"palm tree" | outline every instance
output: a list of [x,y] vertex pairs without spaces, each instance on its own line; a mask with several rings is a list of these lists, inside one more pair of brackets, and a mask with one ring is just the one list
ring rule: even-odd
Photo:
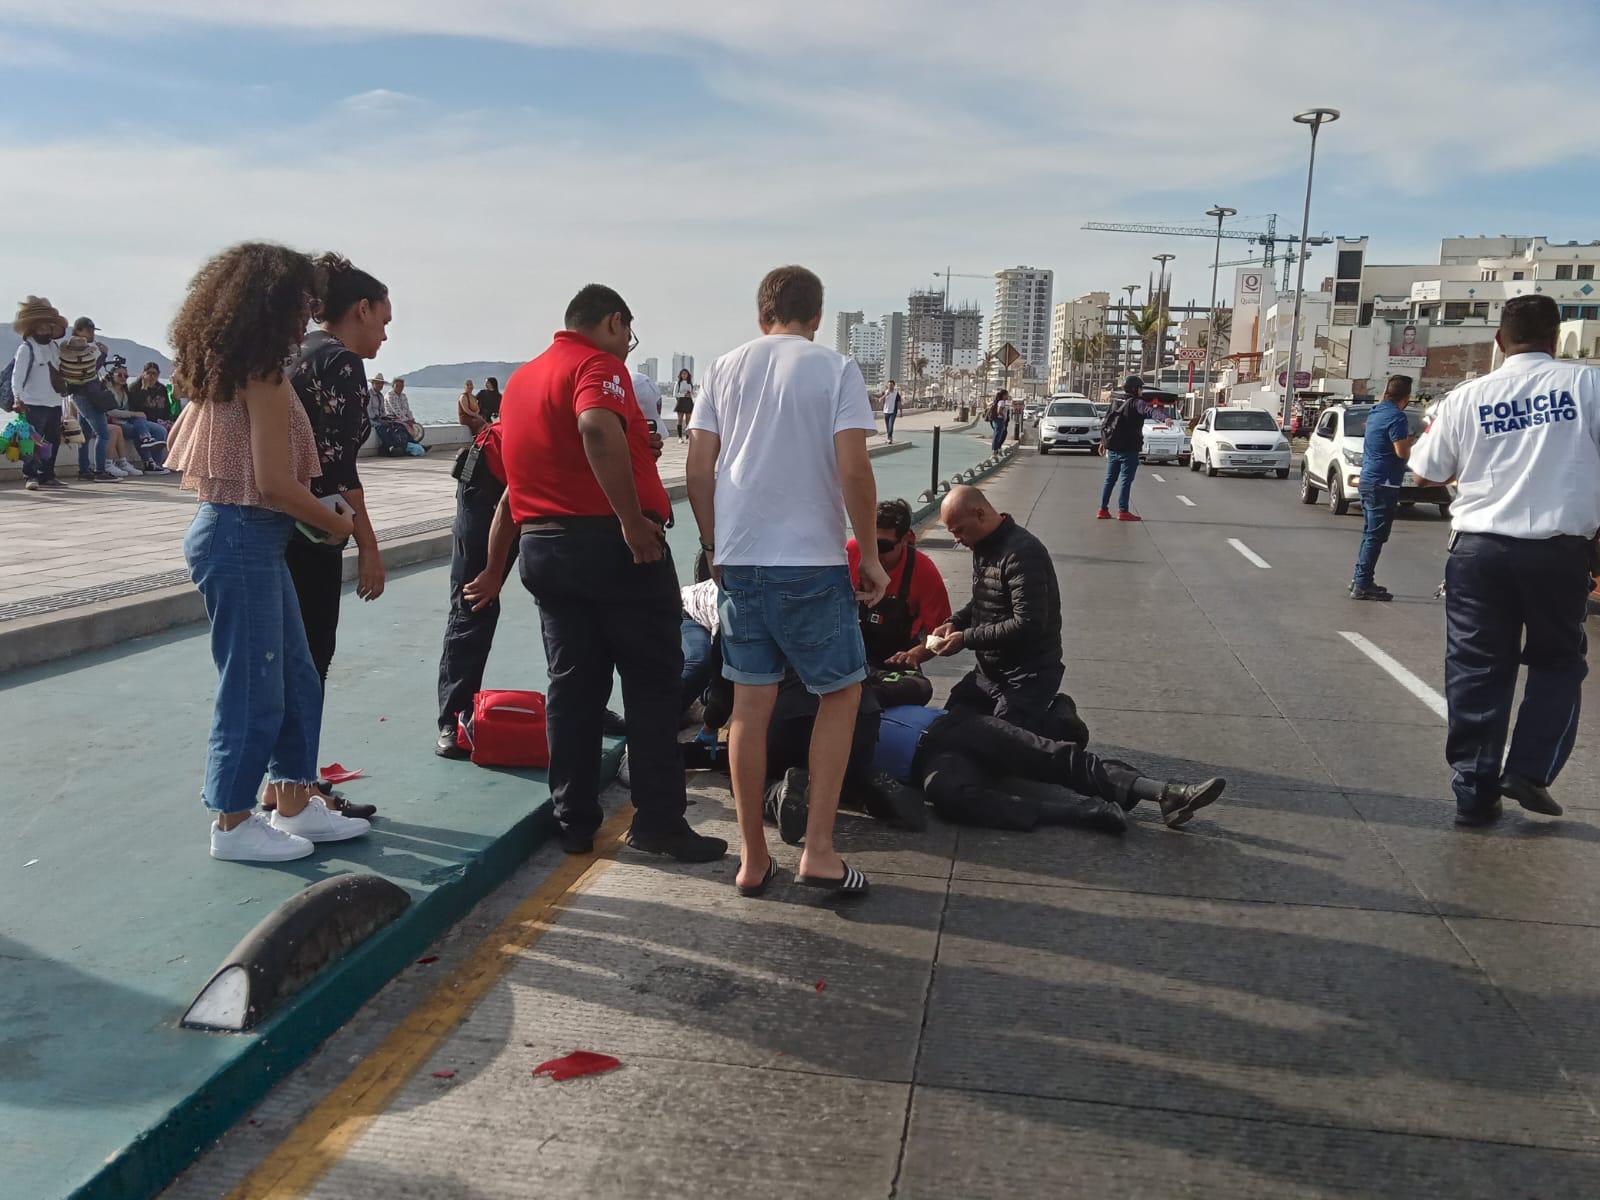
[[1160,366],[1159,360],[1162,344],[1166,330],[1171,327],[1172,321],[1161,310],[1159,304],[1149,304],[1127,318],[1127,325],[1141,341],[1141,373],[1145,368],[1145,359],[1149,357],[1156,367]]
[[991,350],[984,353],[977,369],[980,386],[986,391],[995,367],[996,359],[995,353]]
[[929,361],[925,356],[917,355],[911,358],[908,364],[911,370],[913,381],[913,399],[915,403],[920,400],[921,383]]
[[1210,340],[1214,335],[1216,347],[1227,345],[1231,336],[1231,328],[1232,314],[1231,309],[1218,309],[1212,315],[1208,329],[1201,334],[1201,347],[1205,348],[1210,344]]

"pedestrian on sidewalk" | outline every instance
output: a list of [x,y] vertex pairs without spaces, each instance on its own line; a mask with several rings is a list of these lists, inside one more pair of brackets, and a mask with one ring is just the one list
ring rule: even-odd
[[20,302],[12,328],[22,339],[13,358],[11,384],[15,407],[24,413],[37,436],[34,455],[23,464],[27,490],[66,489],[56,475],[57,460],[62,442],[62,425],[65,403],[65,385],[61,378],[59,350],[67,331],[65,318],[47,299],[30,295]]
[[[297,522],[342,541],[354,530],[349,508],[324,506],[307,486],[320,469],[313,431],[284,370],[305,329],[323,278],[310,257],[275,245],[247,242],[208,261],[195,277],[170,331],[177,389],[190,400],[171,432],[170,463],[200,502],[183,547],[190,574],[205,600],[218,676],[202,800],[216,814],[210,830],[211,856],[232,861],[281,861],[308,856],[315,842],[346,840],[366,833],[370,823],[331,812],[314,790],[323,697],[284,554]],[[269,819],[253,812],[264,774],[273,811]]]
[[[325,501],[338,496],[352,510],[358,555],[357,596],[366,601],[376,600],[385,590],[385,568],[367,510],[357,464],[358,453],[372,432],[363,360],[374,358],[384,342],[393,308],[385,285],[341,256],[329,253],[317,259],[326,287],[315,316],[319,327],[306,336],[291,374],[293,388],[312,425],[322,469],[310,485],[314,495]],[[300,534],[290,540],[287,559],[295,583],[311,653],[324,687],[335,652],[343,581],[343,541],[331,545]]]
[[695,385],[689,368],[684,368],[679,371],[678,377],[674,385],[675,409],[677,420],[677,436],[680,441],[686,440],[689,424],[694,408]]
[[491,422],[499,419],[503,396],[497,377],[486,377],[485,387],[477,392],[475,397],[478,415],[485,421]]
[[497,422],[485,425],[461,459],[457,472],[456,512],[453,525],[449,607],[438,674],[439,715],[436,754],[448,758],[465,758],[469,754],[457,745],[458,716],[471,710],[474,696],[479,692],[501,612],[498,594],[515,561],[516,539],[505,537],[505,553],[498,563],[492,594],[481,598],[468,594],[469,587],[485,572],[490,560],[491,533],[496,511],[505,492],[505,474],[501,449],[502,426]]
[[941,520],[956,541],[972,551],[972,585],[970,602],[933,633],[940,656],[948,657],[968,649],[975,652],[978,664],[950,692],[949,707],[993,715],[1048,739],[1086,743],[1089,736],[1070,699],[1057,693],[1064,675],[1060,588],[1049,550],[1009,515],[997,511],[978,487],[960,485],[950,490],[941,507]]
[[81,317],[74,322],[72,335],[60,348],[61,373],[70,399],[70,415],[76,416],[83,438],[78,447],[78,479],[83,482],[115,482],[125,476],[110,456],[112,440],[107,412],[114,406],[100,385],[99,375],[107,354],[106,345],[96,340],[97,329],[91,318]]
[[[858,364],[813,341],[824,311],[821,279],[804,267],[788,266],[769,271],[757,291],[759,337],[720,357],[706,374],[692,422],[686,481],[702,544],[719,571],[725,676],[736,684],[729,748],[741,840],[741,865],[735,882],[745,895],[760,894],[776,872],[762,827],[768,729],[784,672],[791,666],[807,689],[820,698],[810,749],[810,817],[796,881],[845,895],[862,895],[868,886],[864,875],[845,864],[833,846],[833,826],[867,664],[856,615],[856,600],[877,604],[887,583],[874,540],[876,489],[866,441],[877,425]],[[845,550],[847,513],[861,547],[861,591],[853,592]]]
[[894,427],[901,408],[901,396],[896,386],[896,381],[890,379],[884,391],[881,402],[887,441],[892,443],[894,439]]
[[[1419,482],[1457,480],[1446,581],[1445,687],[1448,710],[1446,757],[1453,770],[1458,824],[1473,826],[1498,820],[1504,795],[1536,814],[1559,815],[1563,808],[1548,792],[1573,750],[1587,668],[1585,622],[1600,513],[1600,369],[1554,359],[1562,318],[1558,305],[1546,295],[1524,295],[1505,303],[1496,339],[1505,358],[1498,370],[1460,385],[1436,405],[1434,419],[1408,458]],[[1523,697],[1506,752],[1520,664],[1528,666]]]
[[1407,375],[1391,376],[1381,400],[1368,414],[1365,428],[1359,491],[1364,520],[1363,532],[1349,594],[1354,600],[1387,602],[1393,599],[1388,589],[1376,584],[1375,571],[1382,548],[1390,537],[1399,501],[1399,493],[1414,440],[1406,411],[1411,399],[1412,381]]
[[991,446],[992,456],[998,456],[1004,447],[1010,410],[1010,397],[1007,390],[1002,389],[997,392],[986,411],[985,418],[990,423],[993,434]]
[[[591,283],[574,296],[551,346],[509,378],[500,412],[507,499],[496,522],[503,536],[507,518],[521,526],[520,576],[539,606],[548,670],[549,782],[561,846],[571,854],[589,853],[603,817],[599,799],[603,720],[614,674],[621,676],[635,811],[628,844],[688,862],[711,862],[726,855],[726,842],[697,834],[687,823],[684,769],[677,742],[682,665],[680,587],[664,531],[672,507],[656,467],[661,439],[646,428],[624,360],[634,347],[632,312],[614,289]],[[490,562],[504,561],[493,544]]]
[[1145,420],[1155,414],[1155,409],[1142,398],[1143,382],[1139,376],[1129,376],[1123,384],[1123,396],[1117,399],[1103,419],[1099,452],[1108,459],[1100,506],[1096,514],[1098,519],[1111,519],[1109,508],[1112,494],[1120,479],[1118,520],[1136,522],[1142,519],[1129,510],[1131,490],[1139,465],[1143,446],[1143,429]]

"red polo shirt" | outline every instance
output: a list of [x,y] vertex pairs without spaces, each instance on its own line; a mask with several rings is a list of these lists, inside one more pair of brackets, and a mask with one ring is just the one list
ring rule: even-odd
[[578,427],[579,414],[600,407],[617,414],[625,426],[634,483],[642,510],[665,521],[672,512],[649,445],[649,430],[635,400],[629,372],[623,362],[576,332],[559,331],[549,349],[514,372],[504,387],[500,413],[501,451],[512,516],[517,522],[544,517],[611,515],[613,511],[587,461]]

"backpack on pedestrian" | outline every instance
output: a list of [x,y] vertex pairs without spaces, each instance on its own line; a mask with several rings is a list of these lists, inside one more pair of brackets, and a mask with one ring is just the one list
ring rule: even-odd
[[1125,396],[1115,402],[1102,419],[1101,430],[1101,445],[1109,450],[1115,437],[1137,418],[1137,411],[1134,407],[1138,398]]

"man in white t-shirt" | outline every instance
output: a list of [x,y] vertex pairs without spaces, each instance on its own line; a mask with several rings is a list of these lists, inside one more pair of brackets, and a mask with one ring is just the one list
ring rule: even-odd
[[652,433],[662,434],[661,413],[662,399],[657,382],[641,370],[633,370],[631,374],[635,399]]
[[[1556,303],[1544,295],[1524,295],[1506,302],[1496,339],[1506,357],[1501,368],[1456,388],[1437,407],[1429,429],[1411,451],[1407,464],[1420,480],[1457,481],[1450,554],[1446,570],[1446,758],[1452,768],[1458,825],[1483,826],[1501,817],[1503,795],[1531,812],[1560,816],[1562,808],[1547,791],[1572,752],[1587,669],[1585,628],[1591,560],[1600,523],[1600,370],[1554,359],[1562,316]],[[1528,667],[1524,694],[1506,750],[1520,665]]]
[[[688,493],[703,543],[718,571],[725,676],[736,685],[729,749],[741,840],[741,863],[736,882],[743,895],[759,895],[776,869],[766,845],[763,821],[767,734],[781,679],[791,669],[820,700],[810,748],[809,817],[797,882],[849,896],[867,891],[866,877],[843,862],[833,847],[833,825],[867,666],[856,601],[876,605],[888,584],[876,551],[876,486],[866,445],[876,422],[858,364],[813,341],[822,318],[823,288],[816,274],[791,265],[769,272],[757,292],[760,336],[718,359],[704,378],[692,418],[687,470]],[[860,593],[853,590],[845,549],[847,515],[862,551]]]
[[882,410],[884,417],[887,441],[893,442],[894,428],[901,406],[901,396],[897,389],[896,381],[890,379],[882,397]]

